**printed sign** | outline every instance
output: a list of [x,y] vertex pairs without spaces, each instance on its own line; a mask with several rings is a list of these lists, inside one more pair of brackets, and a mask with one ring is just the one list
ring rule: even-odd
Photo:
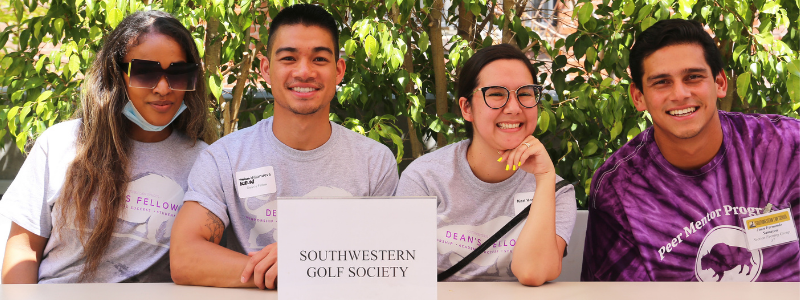
[[243,199],[246,198],[259,196],[276,192],[277,190],[276,182],[273,167],[269,166],[249,170],[236,172],[236,179],[235,183],[239,197]]
[[795,228],[794,222],[789,208],[781,210],[775,211],[766,214],[745,218],[743,220],[747,236],[748,248],[752,250],[764,248],[791,242],[798,240],[797,232]]
[[282,299],[436,299],[436,277],[437,273],[436,246],[436,197],[387,198],[282,198],[278,197],[278,222],[281,232],[278,245],[279,282],[278,297]]

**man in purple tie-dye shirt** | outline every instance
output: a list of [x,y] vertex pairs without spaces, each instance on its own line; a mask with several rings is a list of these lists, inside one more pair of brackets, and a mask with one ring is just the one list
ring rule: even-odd
[[791,208],[796,229],[800,224],[800,121],[784,116],[731,113],[717,110],[716,100],[727,95],[728,81],[722,69],[722,60],[714,42],[698,22],[682,20],[664,20],[650,27],[639,36],[630,53],[633,102],[639,111],[647,110],[652,119],[653,125],[623,146],[594,174],[589,201],[589,216],[581,280],[587,281],[800,281],[800,245],[797,241],[751,251],[747,247],[742,218],[759,214],[769,202],[777,209]]

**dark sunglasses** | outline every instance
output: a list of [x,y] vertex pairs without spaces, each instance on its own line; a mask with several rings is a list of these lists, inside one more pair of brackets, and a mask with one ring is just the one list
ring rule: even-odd
[[120,67],[127,72],[129,79],[129,87],[152,89],[156,87],[162,76],[166,76],[167,82],[169,86],[172,90],[183,91],[194,91],[198,74],[199,63],[172,63],[164,70],[159,62],[146,60],[133,59],[128,63],[120,63]]

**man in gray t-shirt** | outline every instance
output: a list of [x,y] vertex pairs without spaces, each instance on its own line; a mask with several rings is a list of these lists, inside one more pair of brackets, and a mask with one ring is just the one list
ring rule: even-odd
[[[338,30],[332,16],[319,6],[302,4],[288,7],[275,16],[269,30],[268,56],[261,63],[263,77],[270,86],[276,103],[273,117],[222,138],[200,154],[189,176],[189,185],[184,204],[173,226],[171,256],[171,268],[174,281],[179,284],[231,287],[275,288],[277,272],[277,197],[328,196],[389,196],[394,193],[398,180],[396,163],[390,150],[381,144],[328,121],[330,102],[334,96],[336,86],[344,77],[345,61],[338,57]],[[228,231],[228,249],[219,245],[225,227]]]

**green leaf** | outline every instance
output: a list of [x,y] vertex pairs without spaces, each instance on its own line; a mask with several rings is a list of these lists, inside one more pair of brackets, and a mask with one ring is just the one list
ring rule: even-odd
[[53,91],[48,90],[43,92],[37,97],[36,102],[39,102],[44,101],[50,98],[51,95],[52,97]]
[[419,36],[418,46],[420,50],[420,51],[425,52],[428,48],[430,44],[429,39],[427,32],[422,31],[424,32],[420,32],[420,38]]
[[19,150],[24,152],[25,146],[27,142],[27,134],[20,134],[16,136],[16,144]]
[[[792,102],[796,103],[796,104],[800,105],[800,76],[788,76],[787,82],[786,83],[789,96]],[[794,108],[795,112],[798,108]]]
[[598,147],[595,141],[590,141],[583,150],[583,156],[589,156],[595,153],[598,149]]
[[61,33],[63,28],[64,22],[65,21],[61,18],[58,18],[53,21],[53,27],[56,33]]
[[211,76],[210,75],[208,80],[209,88],[211,92],[218,101],[219,104],[222,101],[220,95],[221,97],[222,91],[222,85],[221,78],[216,74],[215,74]]
[[36,64],[35,65],[35,69],[37,73],[39,73],[43,67],[47,57],[45,56],[40,56],[40,57]]
[[370,35],[365,38],[365,42],[364,43],[367,55],[372,59],[378,54],[378,45],[376,39],[371,35]]
[[632,140],[632,139],[640,133],[641,133],[641,130],[637,127],[635,126],[629,130],[626,137],[627,137],[628,141]]
[[749,89],[751,78],[751,74],[750,72],[746,72],[741,74],[740,74],[737,79],[736,85],[737,89],[737,93],[741,99],[745,99],[746,96]]
[[436,118],[430,123],[429,128],[433,131],[438,133],[442,131],[443,126],[443,122],[440,119]]
[[580,8],[579,15],[579,23],[584,24],[590,20],[594,11],[594,8],[591,2],[587,2],[583,4],[584,5]]
[[624,6],[623,11],[626,16],[630,16],[634,13],[635,7],[634,0],[629,0]]
[[542,132],[546,132],[549,126],[550,122],[550,115],[544,110],[542,110],[539,116],[538,124],[542,131]]
[[345,50],[348,56],[352,56],[356,50],[357,46],[355,41],[351,39],[346,42],[345,43]]
[[646,5],[639,10],[636,20],[634,21],[637,22],[638,22],[649,16],[651,11],[652,11],[653,6],[651,5]]
[[597,52],[594,47],[591,47],[591,46],[587,48],[586,53],[586,59],[590,64],[594,64],[596,60],[597,56]]
[[116,27],[122,20],[124,16],[122,11],[116,8],[114,8],[109,11],[108,12],[107,18],[107,22],[112,28],[116,28]]
[[769,1],[764,4],[764,5],[761,9],[761,13],[770,14],[776,14],[781,7],[779,3]]
[[786,63],[787,69],[789,72],[789,74],[792,74],[796,76],[800,77],[800,60],[794,60],[794,61]]
[[604,89],[609,87],[613,82],[613,78],[609,77],[607,77],[601,82],[600,87],[600,88]]
[[644,19],[641,24],[641,30],[643,31],[645,30],[656,23],[658,21],[651,17],[648,17]]
[[621,132],[623,128],[622,123],[621,121],[616,121],[614,124],[613,128],[611,129],[610,134],[611,135],[610,140],[614,140]]
[[72,55],[71,55],[68,63],[68,67],[69,69],[71,74],[76,74],[79,70],[80,72],[80,60],[78,56],[74,54]]
[[7,114],[6,119],[9,120],[9,123],[14,123],[14,121],[13,121],[17,114],[20,108],[19,106],[15,106],[10,109],[9,110]]
[[390,59],[392,69],[395,70],[403,63],[404,59],[403,53],[401,51],[394,49],[396,50],[392,51],[392,55]]

